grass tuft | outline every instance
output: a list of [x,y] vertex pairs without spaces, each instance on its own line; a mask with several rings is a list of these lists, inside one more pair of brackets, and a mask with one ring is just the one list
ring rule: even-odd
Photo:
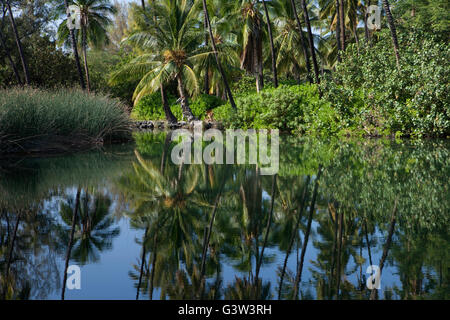
[[109,142],[131,139],[131,122],[124,106],[118,101],[103,95],[91,94],[78,90],[70,90],[64,89],[52,91],[46,91],[29,88],[15,88],[11,89],[0,89],[0,154],[46,152],[44,153],[65,152],[91,148]]

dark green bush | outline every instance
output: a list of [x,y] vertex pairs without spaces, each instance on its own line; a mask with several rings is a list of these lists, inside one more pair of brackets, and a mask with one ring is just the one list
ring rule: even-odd
[[400,72],[397,69],[389,31],[381,32],[379,41],[375,42],[372,47],[358,48],[354,45],[348,48],[342,62],[337,67],[331,78],[325,79],[322,83],[323,98],[331,102],[342,120],[345,127],[354,130],[359,128],[368,134],[399,134],[418,137],[427,136],[450,136],[449,72],[448,65],[450,58],[450,49],[446,43],[439,42],[431,35],[419,30],[400,30],[399,34],[401,51]]

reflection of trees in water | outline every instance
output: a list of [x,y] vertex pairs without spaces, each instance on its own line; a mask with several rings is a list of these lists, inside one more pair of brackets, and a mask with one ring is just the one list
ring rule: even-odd
[[54,242],[55,232],[55,226],[54,222],[40,205],[32,205],[28,208],[0,207],[0,299],[26,299],[33,298],[44,299],[60,286],[59,275],[56,262],[58,250],[58,244]]
[[[270,177],[262,177],[251,167],[226,166],[232,169],[231,178],[226,180],[214,218],[211,220],[217,193],[208,183],[208,177],[220,171],[224,166],[187,165],[180,168],[166,162],[163,173],[160,165],[152,165],[161,161],[160,156],[169,152],[144,152],[144,156],[138,154],[134,172],[124,175],[119,182],[126,197],[132,204],[129,214],[133,221],[142,221],[140,228],[149,230],[142,257],[149,255],[140,266],[136,265],[132,278],[142,283],[143,292],[148,293],[148,282],[161,289],[161,298],[268,298],[278,296],[270,290],[279,291],[280,298],[294,298],[297,289],[303,299],[362,299],[377,298],[376,294],[366,288],[366,269],[369,263],[384,267],[382,271],[396,269],[400,272],[401,288],[385,288],[383,298],[399,298],[437,295],[442,297],[448,277],[448,267],[443,259],[437,259],[440,250],[424,249],[427,253],[416,259],[405,259],[401,256],[410,250],[400,235],[409,229],[409,246],[426,234],[428,238],[448,246],[448,233],[433,233],[447,222],[449,217],[442,213],[449,208],[449,200],[444,196],[449,175],[448,149],[441,146],[433,146],[433,157],[425,144],[401,150],[377,141],[363,145],[349,143],[335,146],[321,143],[316,150],[308,141],[294,142],[294,146],[281,156],[281,172],[283,172],[283,160],[289,161],[289,170],[278,177],[276,184],[277,195],[274,203],[273,220],[269,221],[271,197]],[[283,289],[258,277],[260,267],[274,266],[274,256],[261,250],[266,247],[279,249],[295,267],[293,271],[279,264],[278,280],[284,278]],[[307,175],[312,175],[314,183],[317,166],[321,161],[325,166],[316,201],[317,210],[311,211],[312,186],[303,213],[299,214]],[[220,263],[227,263],[244,276],[237,276],[232,283],[223,283]],[[318,255],[311,261],[305,260],[306,236]],[[173,188],[184,179],[191,182],[188,194],[175,192]],[[154,245],[151,240],[158,234],[157,259],[152,259]],[[311,278],[302,279],[303,263],[311,273]],[[205,242],[208,246],[203,278],[202,259],[205,255]],[[438,202],[425,205],[427,197],[438,198]],[[292,149],[296,150],[298,159],[292,159]],[[158,225],[154,216],[164,217]],[[183,218],[182,223],[176,218],[181,211]],[[166,191],[168,180],[173,189]],[[150,270],[155,270],[153,282]],[[147,151],[144,138],[141,143]],[[179,227],[179,233],[170,231]],[[311,222],[318,227],[312,229]]]
[[[86,157],[87,163],[77,163],[75,172],[61,176],[59,185],[52,168],[70,170],[70,166],[55,159],[56,166],[46,159],[38,179],[24,187],[5,176],[0,179],[0,189],[9,195],[0,197],[0,254],[1,298],[46,297],[60,286],[60,275],[56,267],[56,258],[64,258],[68,250],[76,198],[73,186],[90,186],[80,189],[79,211],[74,226],[73,246],[69,257],[79,263],[96,262],[104,250],[112,249],[112,240],[119,232],[113,221],[111,210],[116,203],[129,219],[132,227],[143,231],[137,262],[129,274],[136,287],[137,297],[151,297],[159,289],[159,298],[249,299],[294,298],[296,289],[301,299],[369,299],[372,292],[365,287],[367,265],[384,263],[383,273],[394,271],[399,285],[383,283],[383,291],[371,298],[415,299],[424,298],[449,298],[449,199],[450,153],[448,146],[437,143],[417,143],[411,146],[399,146],[385,141],[343,142],[338,143],[308,140],[282,139],[280,171],[272,190],[274,178],[261,176],[256,166],[174,165],[170,162],[170,135],[137,136],[137,150],[131,161],[116,163],[109,158]],[[310,210],[319,162],[325,166],[318,185],[315,210]],[[119,194],[113,198],[110,193],[93,187],[106,177],[114,181],[109,191]],[[63,197],[58,210],[44,209],[44,199],[58,199]],[[279,270],[276,281],[267,281],[266,268]],[[94,168],[116,168],[93,176],[89,164],[95,164]],[[224,281],[225,265],[233,268],[235,275]],[[30,198],[20,200],[19,194],[33,194]],[[61,214],[58,220],[46,210]],[[87,175],[91,178],[88,182],[82,181]]]

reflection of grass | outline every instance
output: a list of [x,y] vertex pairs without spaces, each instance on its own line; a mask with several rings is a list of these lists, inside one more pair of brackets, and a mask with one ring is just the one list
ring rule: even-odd
[[10,89],[8,90],[0,90],[0,154],[12,153],[61,152],[82,149],[103,144],[103,141],[122,140],[130,137],[130,120],[124,109],[119,102],[100,95],[87,94],[81,91],[72,90],[44,91],[32,89]]
[[107,148],[114,153],[106,153],[99,151],[78,154],[69,156],[39,159],[35,158],[25,160],[14,166],[0,162],[0,206],[13,206],[26,207],[28,203],[39,200],[53,192],[63,191],[65,187],[95,185],[104,180],[112,178],[118,175],[129,166],[131,167],[131,160],[134,154],[128,153],[129,147],[116,146],[113,148]]

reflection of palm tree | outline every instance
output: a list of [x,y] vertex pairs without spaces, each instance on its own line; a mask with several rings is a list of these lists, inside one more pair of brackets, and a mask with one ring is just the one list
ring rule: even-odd
[[[113,227],[114,221],[110,214],[109,209],[111,205],[111,198],[99,193],[90,195],[86,192],[80,196],[79,212],[78,220],[75,225],[73,250],[71,257],[82,264],[98,261],[99,257],[98,253],[104,250],[112,248],[112,239],[119,234],[119,227]],[[74,204],[71,198],[66,203],[62,203],[60,209],[60,214],[63,221],[67,226],[71,226],[74,213]]]
[[237,276],[235,282],[229,285],[225,290],[225,299],[230,300],[266,300],[270,299],[270,282],[269,282],[263,284],[261,279],[256,280],[252,281],[246,278],[238,278]]

